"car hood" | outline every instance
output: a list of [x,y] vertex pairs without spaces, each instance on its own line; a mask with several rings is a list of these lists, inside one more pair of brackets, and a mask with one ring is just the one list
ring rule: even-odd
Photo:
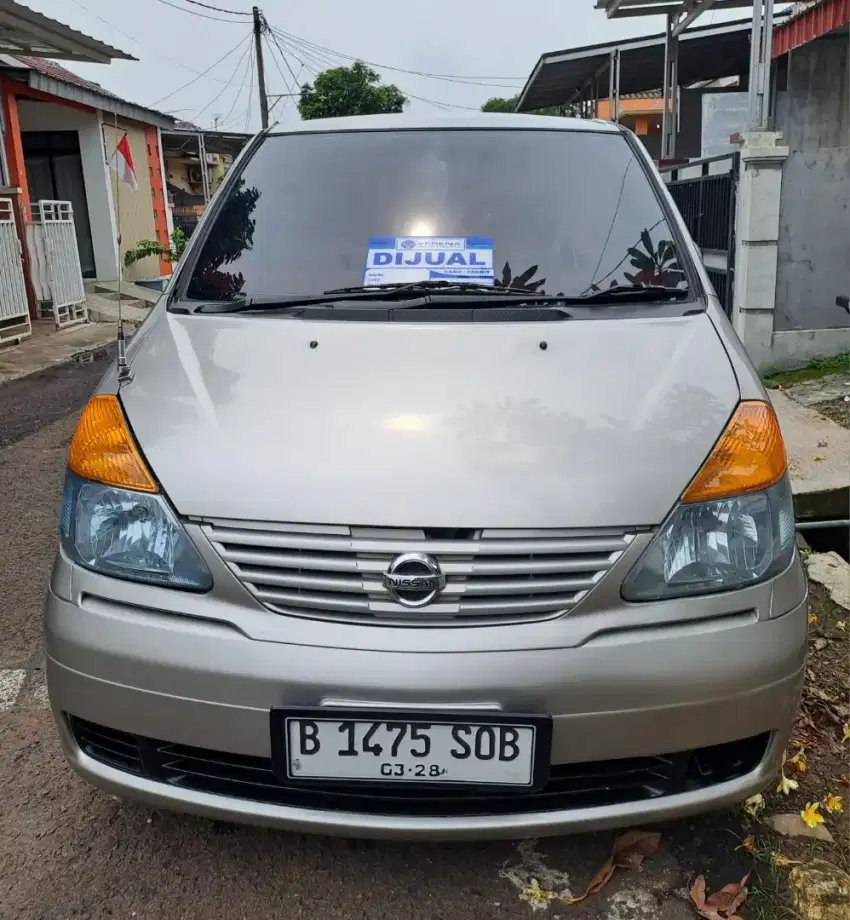
[[444,323],[309,321],[278,316],[180,316],[156,310],[132,353],[133,380],[121,388],[121,399],[140,448],[181,515],[244,520],[407,527],[586,528],[654,525],[661,522],[706,457],[739,399],[739,389],[728,358],[707,314],[670,318],[625,318],[538,323]]

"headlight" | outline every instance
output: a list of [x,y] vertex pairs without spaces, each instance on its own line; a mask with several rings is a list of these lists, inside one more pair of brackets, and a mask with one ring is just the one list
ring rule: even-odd
[[689,596],[743,588],[779,574],[790,564],[795,544],[795,527],[790,483],[786,475],[767,490],[707,502],[678,505],[624,582],[622,592],[624,599],[631,601],[647,601]]
[[212,577],[191,541],[162,495],[128,490],[80,478],[69,470],[66,476],[60,515],[60,536],[63,549],[70,558],[81,565],[106,575],[173,588],[206,591],[212,587]]

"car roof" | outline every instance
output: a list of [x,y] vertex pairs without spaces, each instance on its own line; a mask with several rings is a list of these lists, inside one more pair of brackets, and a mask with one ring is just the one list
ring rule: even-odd
[[478,113],[418,115],[406,113],[357,116],[309,120],[286,126],[276,125],[270,128],[270,134],[315,133],[350,131],[420,130],[467,129],[556,130],[562,131],[619,133],[620,127],[608,121],[593,119],[579,119],[567,117],[529,115],[515,113]]

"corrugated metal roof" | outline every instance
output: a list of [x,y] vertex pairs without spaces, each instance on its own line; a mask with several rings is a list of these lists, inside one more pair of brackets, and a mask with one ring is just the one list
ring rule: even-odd
[[60,22],[35,11],[15,0],[0,0],[0,52],[16,55],[23,53],[53,58],[85,61],[95,63],[107,63],[115,59],[137,60],[132,55],[87,35]]
[[774,29],[772,56],[776,58],[817,39],[850,23],[850,0],[819,0],[794,9],[791,20]]
[[117,99],[120,98],[98,84],[84,79],[56,62],[41,58],[17,55],[15,59],[23,63],[27,68],[35,70],[51,78],[85,88],[91,91]]
[[[96,83],[83,78],[56,62],[42,58],[24,55],[18,55],[6,58],[6,69],[11,70],[15,78],[27,83],[33,89],[106,112],[163,128],[172,128],[176,120],[168,114],[142,106],[120,97]],[[19,63],[20,69],[14,66]]]

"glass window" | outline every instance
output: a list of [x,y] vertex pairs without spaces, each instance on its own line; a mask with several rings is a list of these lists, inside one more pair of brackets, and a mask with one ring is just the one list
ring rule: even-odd
[[670,230],[651,185],[628,143],[620,134],[587,131],[446,129],[273,135],[265,139],[230,190],[202,248],[188,288],[188,297],[198,299],[308,294],[362,284],[369,240],[373,237],[429,236],[493,238],[495,281],[544,293],[578,296],[614,285],[651,284],[686,288]]

